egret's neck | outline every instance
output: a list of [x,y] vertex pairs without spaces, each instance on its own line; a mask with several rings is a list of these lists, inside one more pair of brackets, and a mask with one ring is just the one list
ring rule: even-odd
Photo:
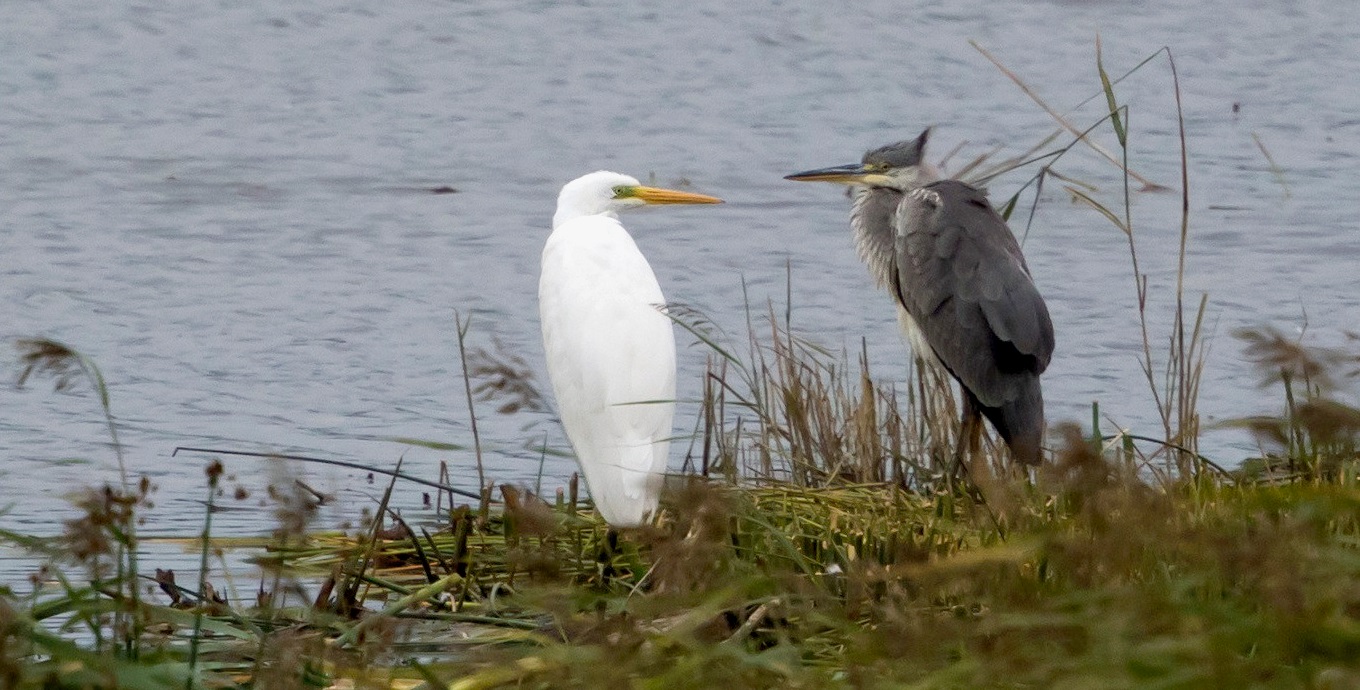
[[590,216],[598,216],[618,220],[618,215],[615,211],[607,209],[601,210],[587,210],[571,205],[564,206],[560,204],[553,217],[552,226],[554,230],[568,222],[580,218]]

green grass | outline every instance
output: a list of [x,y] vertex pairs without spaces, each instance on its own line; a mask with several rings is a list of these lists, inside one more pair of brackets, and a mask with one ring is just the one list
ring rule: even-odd
[[[203,582],[131,601],[115,565],[120,537],[143,498],[113,490],[91,493],[52,555],[84,566],[83,578],[52,571],[57,583],[29,596],[0,596],[0,680],[8,687],[328,687],[342,681],[364,687],[603,687],[1186,687],[1350,687],[1360,680],[1360,469],[1353,443],[1360,426],[1343,414],[1320,419],[1298,412],[1311,406],[1351,410],[1331,397],[1329,365],[1348,358],[1259,337],[1251,351],[1263,369],[1295,384],[1280,415],[1250,420],[1279,451],[1236,474],[1163,475],[1156,462],[1070,425],[1053,430],[1054,457],[1035,473],[1021,477],[998,456],[986,463],[997,470],[970,489],[933,481],[930,446],[889,440],[865,446],[864,435],[906,437],[918,402],[906,394],[893,414],[864,405],[891,392],[834,355],[799,347],[777,322],[754,347],[746,381],[770,401],[804,395],[798,406],[735,407],[699,434],[715,440],[711,477],[692,474],[670,483],[656,525],[624,535],[619,549],[607,556],[605,525],[569,491],[550,503],[512,486],[499,488],[503,503],[460,505],[431,527],[384,519],[359,536],[317,531],[309,521],[314,499],[303,491],[278,495],[278,533],[258,541],[186,539],[186,548],[255,548],[268,588],[261,602],[216,602]],[[736,383],[723,383],[732,401],[759,397]],[[851,472],[844,465],[856,452],[870,454]]]

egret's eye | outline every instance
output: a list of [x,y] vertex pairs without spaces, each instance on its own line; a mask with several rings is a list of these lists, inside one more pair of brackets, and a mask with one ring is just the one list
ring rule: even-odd
[[621,199],[630,197],[634,195],[633,187],[626,185],[613,186],[614,198],[617,199]]

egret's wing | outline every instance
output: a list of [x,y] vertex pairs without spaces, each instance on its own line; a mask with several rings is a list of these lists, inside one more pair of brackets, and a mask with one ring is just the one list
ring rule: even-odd
[[561,417],[596,503],[607,521],[617,526],[635,524],[655,509],[661,476],[665,467],[674,411],[675,381],[675,342],[670,320],[658,309],[664,299],[651,268],[620,224],[612,218],[596,216],[570,221],[555,230],[544,250],[540,289],[540,310],[549,372]]
[[1048,310],[1032,281],[1015,238],[981,192],[961,182],[946,179],[904,195],[895,219],[898,296],[942,362],[983,405],[996,408],[1025,394],[1050,361],[1055,341]]

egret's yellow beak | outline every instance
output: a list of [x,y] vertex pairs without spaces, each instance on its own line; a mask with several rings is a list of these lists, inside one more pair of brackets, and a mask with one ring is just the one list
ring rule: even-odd
[[644,186],[638,185],[629,188],[630,196],[641,200],[648,204],[711,204],[724,203],[721,199],[714,197],[700,194],[667,189]]
[[787,175],[784,179],[794,181],[821,181],[845,184],[862,184],[869,185],[886,183],[889,178],[880,172],[868,169],[862,164],[849,164],[839,166],[810,170]]

